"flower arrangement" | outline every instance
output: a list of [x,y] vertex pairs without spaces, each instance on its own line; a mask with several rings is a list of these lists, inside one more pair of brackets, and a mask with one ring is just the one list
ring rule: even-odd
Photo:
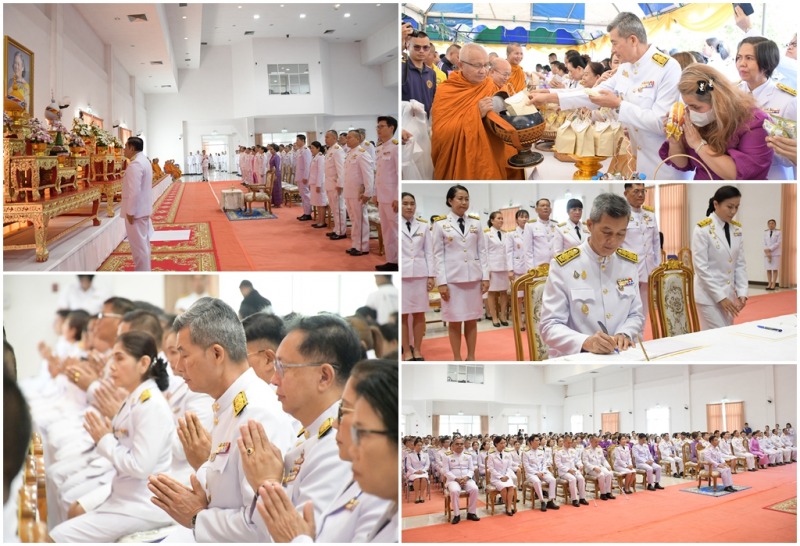
[[28,140],[32,142],[43,143],[48,144],[52,143],[52,137],[46,128],[44,128],[38,118],[31,118],[29,123],[30,133]]
[[50,130],[53,131],[63,133],[68,133],[68,131],[64,125],[62,124],[60,120],[54,120],[50,122]]
[[73,118],[73,132],[81,137],[91,137],[93,133],[91,127],[87,124],[82,122],[81,118]]
[[92,130],[96,137],[96,142],[97,146],[104,147],[109,147],[112,143],[113,136],[107,132],[93,125]]
[[86,145],[80,135],[74,132],[68,132],[68,145],[71,147],[83,147]]
[[116,136],[112,136],[112,142],[115,148],[122,149],[123,145],[122,146],[122,141],[117,137]]

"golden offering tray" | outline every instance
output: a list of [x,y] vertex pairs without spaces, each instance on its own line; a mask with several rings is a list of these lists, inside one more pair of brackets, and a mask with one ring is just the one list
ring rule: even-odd
[[598,175],[598,173],[602,167],[602,161],[606,160],[608,157],[600,156],[580,156],[573,154],[568,154],[570,158],[574,159],[577,170],[573,175],[573,180],[592,180],[592,178]]

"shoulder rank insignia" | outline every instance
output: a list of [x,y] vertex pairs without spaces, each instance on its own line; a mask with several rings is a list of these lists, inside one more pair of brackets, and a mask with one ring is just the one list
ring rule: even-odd
[[621,248],[617,248],[616,254],[622,258],[627,260],[633,263],[638,263],[638,258],[637,254],[631,251]]
[[444,453],[446,454],[444,455],[449,456],[453,454],[453,451],[449,450]]
[[491,230],[491,228],[487,228],[489,227],[485,228],[484,229],[484,233],[489,233]]
[[645,205],[643,205],[642,208],[647,211],[652,213],[656,211],[655,210],[654,207],[649,206]]
[[731,220],[731,224],[737,227],[742,227],[742,224],[740,222],[733,220]]
[[360,147],[359,146],[358,151],[363,152],[365,152],[365,148],[364,147]]
[[244,391],[240,391],[236,396],[233,401],[234,416],[238,416],[241,412],[247,406],[248,402]]
[[556,226],[558,227],[562,227],[566,225],[566,222],[561,222],[563,223],[560,223]]
[[489,454],[497,453],[496,452],[496,450],[493,446],[491,449],[490,447]]
[[421,217],[417,217],[416,220],[422,223],[426,223],[427,225],[428,221],[427,220]]
[[526,446],[521,450],[525,452],[531,451],[530,447],[529,446]]
[[351,511],[355,509],[355,508],[359,503],[358,497],[354,497],[348,501],[344,506],[345,510]]
[[396,145],[398,144],[398,141],[395,137],[391,142]]
[[656,53],[652,56],[652,60],[657,64],[662,67],[664,67],[667,63],[669,59],[668,57],[660,53]]
[[513,450],[514,449],[510,447],[506,447],[504,451],[507,452],[512,452]]
[[704,219],[698,222],[697,221],[697,226],[702,227],[704,227],[709,225],[712,223],[712,219],[709,217],[708,217]]
[[371,142],[370,141],[366,141],[364,144],[364,146],[368,147],[372,146]]
[[478,214],[470,213],[472,214],[468,214],[468,217],[473,219],[480,220],[480,216]]
[[324,421],[319,428],[318,433],[318,439],[323,437],[332,429],[332,425],[334,421],[334,418],[330,417]]
[[303,426],[297,434],[296,437],[299,438],[305,434],[305,429]]
[[556,261],[558,262],[561,267],[565,265],[580,255],[580,250],[578,247],[574,247],[555,256]]
[[538,219],[529,219],[527,223],[534,223],[538,221]]
[[151,398],[151,394],[149,389],[145,389],[141,394],[139,398],[139,402],[145,402]]
[[796,90],[782,83],[779,83],[775,86],[779,89],[793,96],[796,96],[797,92]]
[[446,219],[448,217],[445,215],[441,215],[439,216],[435,216],[432,220],[435,222],[441,221]]

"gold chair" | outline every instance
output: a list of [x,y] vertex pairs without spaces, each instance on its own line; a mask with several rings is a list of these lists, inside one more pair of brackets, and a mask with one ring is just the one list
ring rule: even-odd
[[690,248],[680,248],[678,255],[678,260],[691,270],[694,270],[693,266],[693,262],[692,253]]
[[[522,332],[523,326],[525,330],[529,352],[530,360],[539,361],[548,359],[548,349],[540,337],[538,326],[541,317],[542,299],[543,292],[549,269],[549,264],[543,264],[538,267],[530,270],[513,282],[511,293],[512,311],[517,361],[525,360]],[[523,307],[525,311],[524,323],[519,299],[516,295],[522,292]]]
[[676,260],[669,260],[654,269],[649,278],[650,294],[650,317],[653,335],[654,339],[669,337],[700,331],[700,325],[697,313],[693,289],[693,271]]
[[697,474],[699,466],[698,463],[691,461],[691,444],[687,442],[682,447],[682,457],[683,459],[685,476],[687,477],[693,473]]
[[705,479],[711,487],[713,481],[713,489],[716,490],[718,478],[720,477],[720,473],[711,469],[711,463],[706,461],[703,452],[706,449],[700,444],[696,447],[698,463],[698,482],[697,487],[700,488],[704,479]]
[[[432,290],[428,293],[429,297],[429,308],[433,310],[437,309],[441,310],[441,296],[438,289],[438,286],[434,286]],[[444,321],[440,320],[435,320],[427,321],[426,319],[426,324],[436,322],[442,322],[444,325]]]
[[[452,511],[450,496],[449,492],[445,488],[444,495],[444,511],[447,522],[451,521]],[[459,494],[459,509],[466,511],[468,510],[468,502],[465,502],[463,509],[460,505],[461,499],[468,499],[468,492],[462,490]]]

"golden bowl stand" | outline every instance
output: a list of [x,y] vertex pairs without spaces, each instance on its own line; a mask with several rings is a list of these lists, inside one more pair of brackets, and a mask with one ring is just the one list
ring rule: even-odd
[[598,156],[581,156],[570,154],[570,157],[574,159],[575,165],[577,169],[573,175],[572,180],[591,180],[595,175],[596,177],[602,166],[602,161],[606,160],[608,157]]

